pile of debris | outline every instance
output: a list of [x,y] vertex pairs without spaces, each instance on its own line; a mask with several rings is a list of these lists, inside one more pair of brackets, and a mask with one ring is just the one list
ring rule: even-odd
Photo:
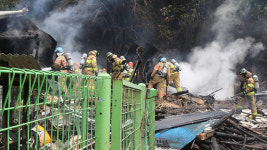
[[[261,97],[257,99],[256,103],[258,115],[254,121],[248,117],[251,113],[248,103],[244,108],[241,114],[235,114],[236,100],[233,99],[222,101],[215,100],[214,95],[200,96],[185,92],[181,93],[183,94],[176,93],[165,97],[164,101],[156,100],[156,125],[160,130],[156,133],[159,134],[156,143],[156,148],[161,149],[176,149],[177,145],[181,145],[181,141],[172,141],[173,139],[169,137],[165,139],[164,135],[169,134],[168,130],[176,131],[191,125],[196,125],[201,124],[200,121],[205,119],[209,114],[211,118],[214,122],[210,124],[207,123],[200,133],[194,134],[197,136],[180,149],[187,150],[187,149],[200,150],[205,149],[210,150],[219,149],[223,150],[256,149],[267,149],[267,101]],[[217,114],[222,116],[215,118]],[[168,124],[160,128],[158,126]],[[221,112],[226,113],[222,115]],[[186,122],[183,120],[190,120]],[[182,137],[185,139],[188,137]],[[176,147],[173,145],[176,144]]]
[[229,149],[233,150],[242,149],[263,149],[261,150],[267,149],[267,134],[266,130],[267,126],[267,119],[263,117],[256,117],[259,119],[264,119],[261,121],[265,122],[265,125],[256,129],[253,129],[249,127],[244,126],[239,120],[235,118],[238,115],[234,114],[234,109],[233,110],[213,124],[213,125],[204,129],[203,133],[197,135],[196,139],[185,147],[182,149],[188,149],[190,146],[190,149],[208,149],[206,150],[213,149]]
[[171,95],[169,93],[166,97],[165,96],[163,101],[156,99],[155,105],[156,105],[155,111],[156,115],[156,120],[163,118],[167,116],[176,115],[189,114],[197,112],[207,112],[214,111],[213,105],[215,101],[214,97],[215,96],[211,94],[206,96],[200,96],[192,94],[187,91],[183,91],[181,92],[175,93]]

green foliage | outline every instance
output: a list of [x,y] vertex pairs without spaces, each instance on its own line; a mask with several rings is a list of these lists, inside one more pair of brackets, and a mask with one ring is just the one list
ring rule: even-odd
[[0,10],[2,11],[7,10],[11,10],[18,4],[19,0],[1,0],[0,3]]

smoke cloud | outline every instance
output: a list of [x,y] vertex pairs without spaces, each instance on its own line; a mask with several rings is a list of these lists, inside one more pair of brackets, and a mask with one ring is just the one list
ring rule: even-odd
[[[216,33],[215,39],[211,42],[202,47],[197,47],[193,48],[191,53],[188,58],[189,58],[188,62],[182,62],[181,65],[183,69],[181,72],[181,85],[188,88],[190,92],[194,92],[198,94],[208,94],[218,89],[224,88],[215,94],[215,99],[222,100],[233,95],[233,89],[234,83],[237,77],[235,67],[238,63],[242,63],[247,56],[254,57],[262,50],[264,49],[263,44],[255,41],[252,37],[247,37],[235,39],[231,33],[235,25],[239,23],[239,20],[237,16],[237,11],[241,7],[243,0],[227,0],[219,7],[218,7],[215,13],[215,21],[212,27],[212,31]],[[245,15],[248,10],[244,10],[243,15]]]
[[[58,42],[57,45],[63,48],[65,52],[71,52],[74,62],[79,62],[82,55],[82,53],[87,53],[92,50],[96,49],[101,53],[97,60],[105,60],[105,54],[109,51],[113,52],[118,55],[125,54],[128,49],[139,39],[137,35],[141,34],[144,35],[142,27],[133,27],[136,20],[135,19],[132,2],[124,0],[123,2],[114,0],[110,1],[86,0],[88,1],[76,1],[77,4],[66,7],[61,2],[59,6],[54,6],[50,3],[46,3],[41,0],[36,0],[34,4],[37,7],[43,7],[53,11],[48,11],[49,15],[46,14],[44,20],[38,20],[34,21],[37,26],[49,34]],[[103,68],[99,66],[107,66],[106,61],[98,61],[99,68]],[[51,4],[56,9],[54,10],[51,9]],[[62,7],[65,9],[58,9],[58,7]],[[72,55],[75,51],[76,55]],[[42,5],[50,5],[48,6],[44,6]],[[80,56],[76,58],[75,56]]]
[[[45,18],[45,20],[44,21],[40,23],[36,22],[42,30],[43,30],[52,36],[58,42],[57,45],[58,46],[62,47],[65,52],[70,52],[74,62],[80,62],[80,59],[82,55],[81,51],[80,53],[81,48],[80,44],[74,39],[78,36],[82,29],[82,25],[83,21],[87,18],[91,18],[90,13],[83,13],[86,5],[90,5],[90,4],[89,0],[84,3],[79,3],[79,4],[72,7],[69,7],[63,10],[59,10],[51,12],[49,16]],[[39,0],[34,3],[38,6],[43,5],[47,4],[42,1],[43,0]]]

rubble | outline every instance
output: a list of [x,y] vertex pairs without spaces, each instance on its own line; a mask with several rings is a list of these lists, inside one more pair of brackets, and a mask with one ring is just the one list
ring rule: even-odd
[[[156,116],[156,120],[163,118],[167,116],[173,115],[177,115],[193,113],[198,112],[208,112],[216,110],[213,107],[213,103],[215,100],[213,96],[214,95],[204,96],[199,96],[189,93],[175,96],[177,95],[171,95],[169,94],[166,96],[164,101],[160,101],[159,99],[156,99],[156,106],[155,110]],[[183,93],[185,92],[180,92]]]
[[[200,150],[205,149],[209,150],[218,149],[227,149],[231,150],[244,149],[267,149],[267,101],[263,99],[257,99],[256,103],[257,107],[258,115],[255,120],[248,118],[251,112],[249,105],[245,105],[243,110],[241,114],[236,114],[235,111],[236,103],[235,99],[233,99],[222,101],[218,101],[214,99],[213,95],[203,96],[194,95],[190,93],[178,95],[168,95],[164,101],[156,100],[156,120],[159,120],[163,118],[167,118],[171,116],[186,116],[183,114],[197,114],[210,112],[217,111],[223,111],[228,114],[222,117],[209,126],[204,129],[202,133],[198,134],[195,139],[186,145],[181,149],[185,150],[190,149]],[[157,139],[156,143],[158,144],[156,148],[172,149],[173,147],[170,146],[170,141],[163,139]],[[196,124],[199,122],[193,122],[190,124]]]

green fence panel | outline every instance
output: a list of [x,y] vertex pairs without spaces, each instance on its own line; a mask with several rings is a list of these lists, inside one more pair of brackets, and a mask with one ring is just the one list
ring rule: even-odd
[[145,84],[141,84],[137,85],[127,81],[113,80],[112,109],[112,114],[111,121],[112,119],[111,136],[111,150],[127,150],[125,149],[133,150],[142,150],[148,148],[148,138],[144,132],[147,128],[146,123],[146,111],[147,107],[146,104],[146,91]]
[[95,122],[96,129],[95,133],[96,137],[96,147],[94,147],[98,150],[106,150],[110,149],[110,115],[111,109],[110,111],[111,99],[111,77],[107,74],[99,74],[98,78],[97,79],[97,92],[98,98],[96,101],[96,124]]
[[[96,95],[97,82],[106,80],[106,77],[99,77],[99,81],[96,77],[55,72],[35,70],[0,67],[1,94],[1,103],[0,112],[2,116],[1,121],[0,135],[2,139],[0,145],[0,149],[82,149],[95,149],[96,133],[95,125],[96,119],[95,115],[96,111],[96,106],[95,101],[99,99]],[[103,87],[102,83],[98,88]]]
[[148,148],[146,149],[150,150],[154,150],[155,148],[155,99],[157,96],[157,90],[152,88],[147,91],[146,106],[146,135],[146,139],[148,139],[148,143],[147,144]]
[[133,150],[154,149],[155,131],[155,104],[154,100],[158,92],[154,89],[147,90],[144,84],[137,85],[127,81],[114,80],[111,87],[111,77],[107,74],[101,74],[97,77],[75,74],[70,74],[58,72],[11,68],[0,67],[0,79],[1,83],[0,90],[0,112],[2,116],[0,126],[0,137],[2,142],[0,142],[0,149],[36,149],[67,149],[126,150],[126,149]]
[[111,139],[111,150],[121,150],[122,143],[121,138],[122,140],[122,108],[123,110],[122,103],[122,94],[123,88],[122,81],[120,80],[113,80],[113,84],[112,101],[112,112],[111,125],[112,123],[111,132],[112,130]]
[[140,99],[141,107],[141,112],[140,117],[141,115],[140,129],[140,133],[139,138],[141,143],[141,147],[137,149],[146,150],[147,148],[147,139],[144,137],[146,137],[145,132],[146,128],[145,124],[146,112],[146,85],[142,83],[141,83],[137,85],[141,87]]

